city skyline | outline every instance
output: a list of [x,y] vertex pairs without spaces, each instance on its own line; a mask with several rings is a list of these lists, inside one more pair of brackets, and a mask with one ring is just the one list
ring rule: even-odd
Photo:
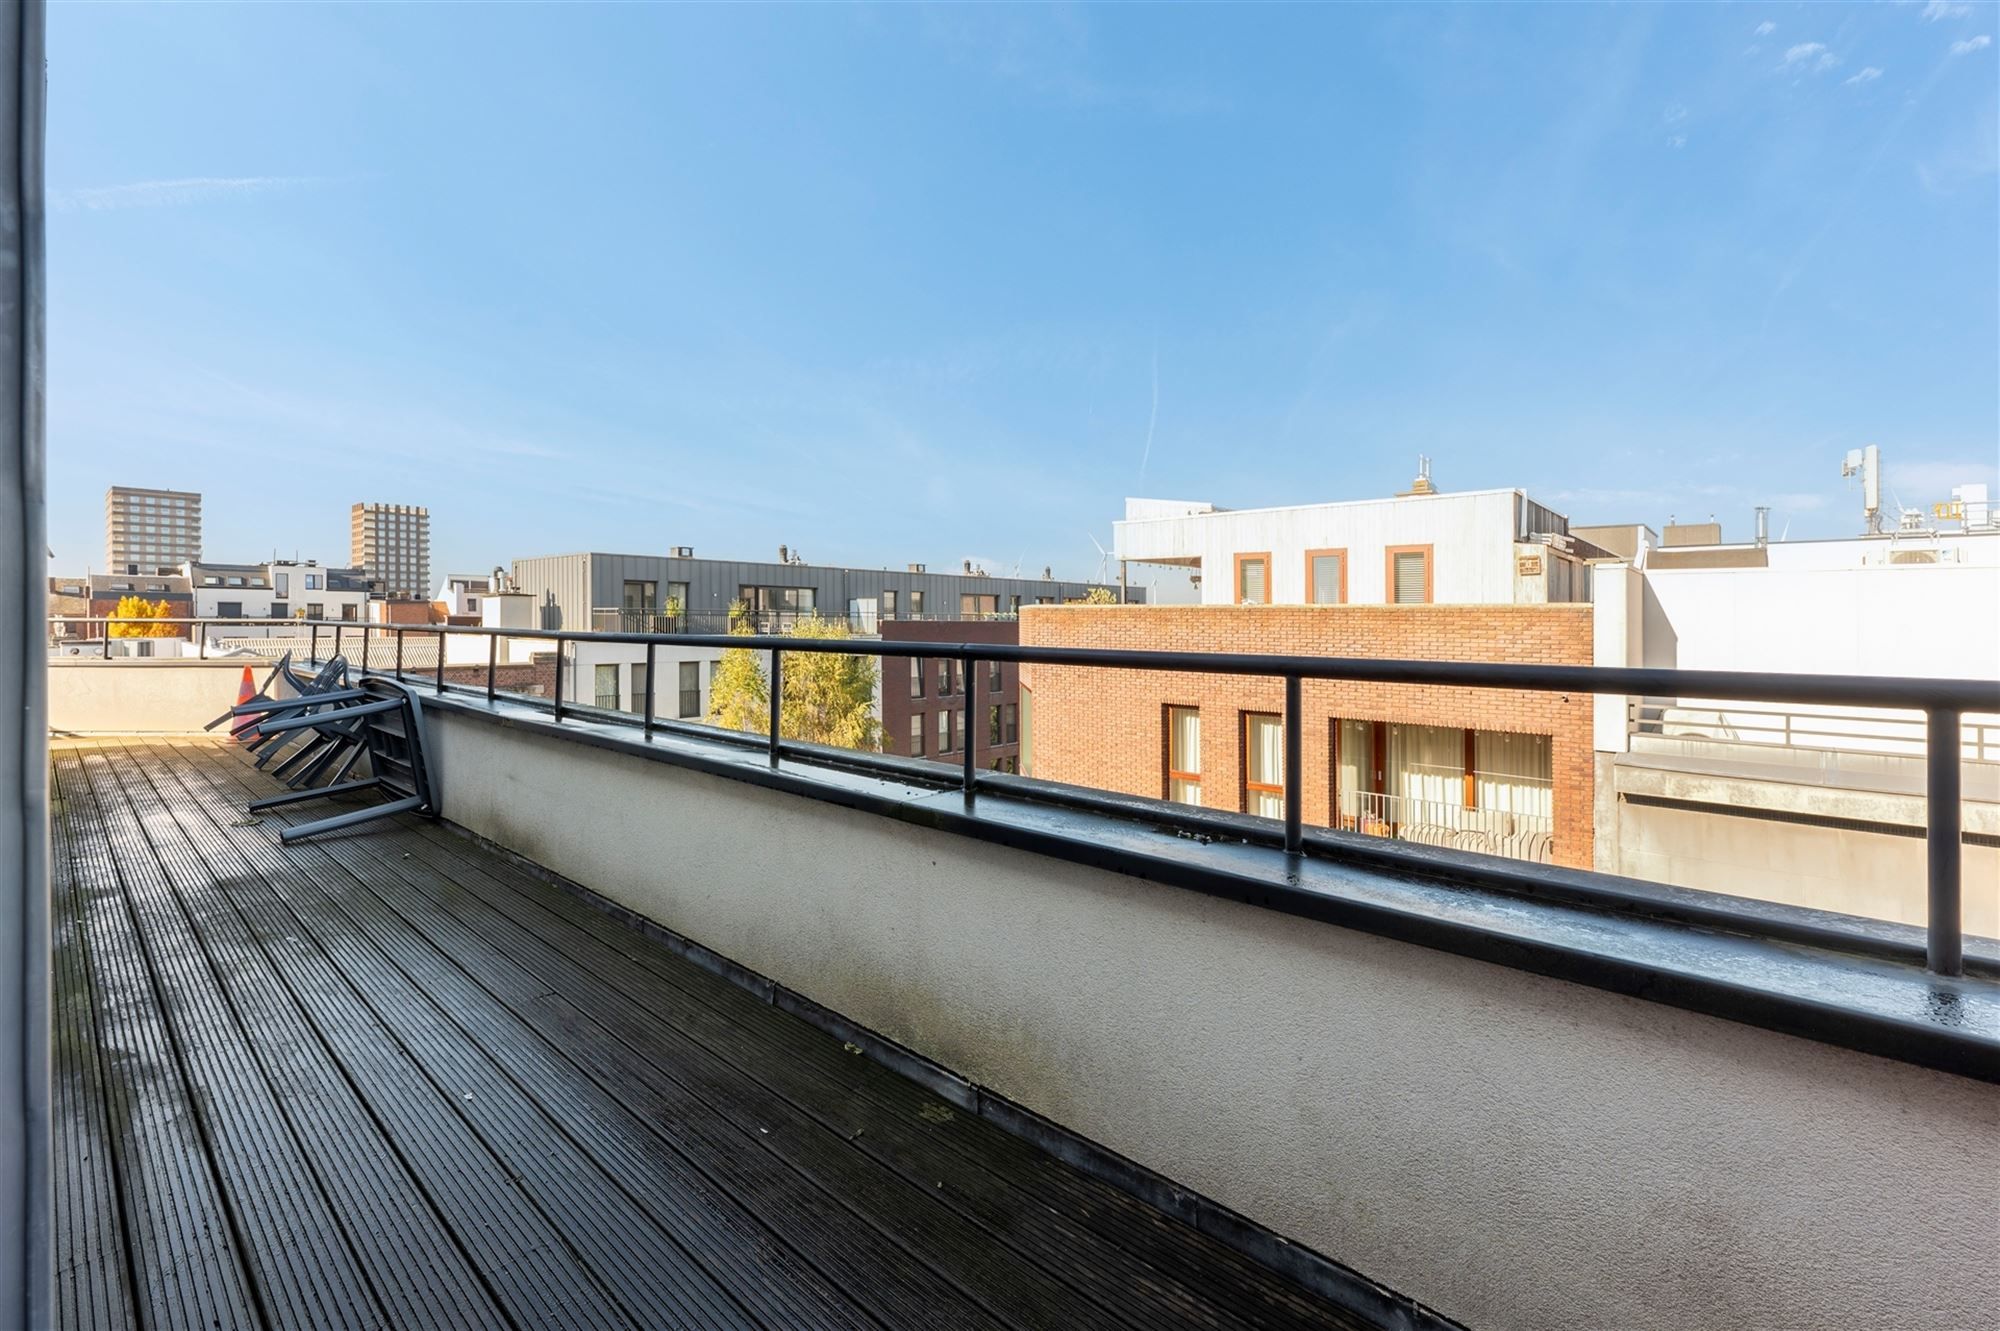
[[[898,567],[911,560],[1090,576],[1127,494],[1254,506],[1390,495],[1427,453],[1445,491],[1518,485],[1579,523],[1716,519],[1743,537],[1758,503],[1794,538],[1852,533],[1860,505],[1838,474],[1847,448],[1882,444],[1889,502],[1924,508],[1957,482],[1995,481],[1997,377],[1992,6],[1846,10],[1381,10],[1132,16],[1110,11],[621,12],[486,11],[474,30],[428,10],[57,10],[51,14],[50,423],[51,543],[60,569],[93,563],[99,497],[110,483],[202,491],[207,550],[234,559],[269,552],[271,463],[312,467],[314,489],[428,505],[437,516],[433,568],[478,568],[555,550],[695,548],[745,559],[787,541],[817,563]],[[307,557],[338,557],[344,502],[286,504],[285,535]]]

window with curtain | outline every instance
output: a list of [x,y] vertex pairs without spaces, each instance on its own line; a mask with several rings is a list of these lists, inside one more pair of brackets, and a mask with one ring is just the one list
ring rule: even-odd
[[1003,743],[1012,744],[1018,742],[1019,733],[1018,709],[1017,704],[1005,704],[1003,711]]
[[1277,714],[1245,712],[1244,717],[1243,755],[1243,812],[1281,819],[1284,814],[1283,734],[1281,720]]
[[1238,556],[1236,569],[1237,595],[1236,599],[1239,604],[1267,604],[1269,600],[1268,560],[1262,556]]
[[635,713],[643,713],[645,706],[644,702],[647,684],[647,666],[642,662],[631,664],[631,694],[629,710]]
[[1200,723],[1199,708],[1186,706],[1170,706],[1165,709],[1167,739],[1165,757],[1165,793],[1169,800],[1195,806],[1202,805]]
[[920,712],[909,717],[908,756],[923,756],[925,749],[925,718]]
[[1400,604],[1421,604],[1429,601],[1429,554],[1424,551],[1395,551],[1392,556],[1392,589],[1394,602]]
[[989,663],[989,687],[993,693],[998,694],[1004,691],[1003,664],[997,661]]
[[700,670],[698,661],[680,662],[678,671],[679,715],[682,719],[697,718],[701,715],[700,690]]
[[938,660],[938,686],[937,691],[939,696],[946,696],[952,693],[952,661],[948,658]]
[[941,709],[936,713],[937,725],[937,752],[941,754],[951,751],[952,712],[948,709]]
[[1391,814],[1397,823],[1452,827],[1461,826],[1465,799],[1464,762],[1465,732],[1460,728],[1398,724],[1387,727],[1385,791],[1398,801]]
[[597,707],[615,711],[619,705],[619,667],[615,664],[599,664],[594,667],[594,702]]
[[1477,807],[1544,818],[1553,817],[1551,739],[1546,735],[1509,734],[1482,731],[1474,733],[1474,788]]
[[1336,553],[1313,554],[1310,560],[1309,570],[1310,582],[1310,601],[1315,604],[1338,604],[1342,602],[1343,570],[1344,557]]
[[924,696],[925,662],[920,658],[909,659],[910,680],[909,697],[914,698],[920,698]]
[[1373,722],[1336,719],[1331,722],[1333,761],[1332,766],[1334,826],[1350,829],[1358,828],[1372,782],[1373,742]]

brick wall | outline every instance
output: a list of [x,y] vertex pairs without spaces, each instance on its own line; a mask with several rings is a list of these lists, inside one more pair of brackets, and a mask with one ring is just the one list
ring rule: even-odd
[[[1057,606],[1024,608],[1019,626],[1022,645],[1587,665],[1592,664],[1592,608],[1586,604],[1552,605],[1208,606]],[[1156,798],[1163,794],[1165,705],[1189,705],[1201,708],[1203,797],[1208,808],[1241,809],[1241,711],[1282,712],[1282,680],[1032,665],[1022,667],[1022,686],[1032,692],[1032,776]],[[1555,862],[1588,869],[1593,861],[1593,740],[1591,695],[1306,680],[1303,686],[1303,816],[1309,825],[1329,826],[1332,811],[1330,722],[1335,717],[1551,736]]]
[[[551,652],[535,653],[529,663],[496,664],[494,671],[496,692],[525,694],[553,698],[555,677],[555,654]],[[482,664],[468,665],[447,665],[443,672],[446,682],[484,689],[487,677],[487,667]]]

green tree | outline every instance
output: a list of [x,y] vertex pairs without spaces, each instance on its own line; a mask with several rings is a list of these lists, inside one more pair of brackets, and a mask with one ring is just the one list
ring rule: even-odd
[[[114,612],[114,618],[129,620],[163,620],[172,617],[172,605],[165,599],[152,603],[139,596],[125,596],[120,599]],[[108,629],[108,636],[116,638],[171,638],[181,636],[181,626],[168,623],[128,623],[111,623]]]
[[[784,655],[781,724],[783,737],[851,749],[880,749],[881,725],[873,710],[878,669],[873,657],[854,653],[798,652]],[[852,635],[846,621],[821,619],[817,614],[791,628],[788,637],[814,639],[847,639]]]
[[[768,682],[758,654],[747,648],[731,648],[724,651],[717,665],[711,684],[710,703],[706,719],[711,724],[740,731],[768,733]],[[745,603],[738,601],[730,606],[730,634],[748,637],[752,632]]]
[[[783,738],[853,749],[880,749],[882,727],[873,710],[878,669],[872,657],[861,654],[806,652],[790,652],[784,656],[780,724]],[[724,651],[711,686],[708,722],[742,731],[768,734],[769,688],[760,653],[747,648],[732,648]],[[813,616],[793,626],[785,636],[794,638],[833,639],[850,637],[847,624]],[[731,607],[731,635],[749,635],[752,630],[746,606],[739,602]]]

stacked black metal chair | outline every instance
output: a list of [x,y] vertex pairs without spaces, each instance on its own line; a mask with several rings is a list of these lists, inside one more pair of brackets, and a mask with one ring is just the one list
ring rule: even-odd
[[[327,785],[304,785],[288,794],[253,801],[247,808],[254,813],[318,799],[381,792],[383,801],[282,829],[281,840],[287,843],[406,812],[436,818],[440,812],[428,758],[422,707],[416,692],[392,680],[368,675],[354,687],[319,695],[308,710],[291,709],[292,715],[267,714],[257,725],[260,735],[277,738],[308,731],[342,747],[328,750],[305,771],[324,771],[334,752],[342,755],[337,772]],[[342,779],[365,756],[368,775],[354,780]]]

